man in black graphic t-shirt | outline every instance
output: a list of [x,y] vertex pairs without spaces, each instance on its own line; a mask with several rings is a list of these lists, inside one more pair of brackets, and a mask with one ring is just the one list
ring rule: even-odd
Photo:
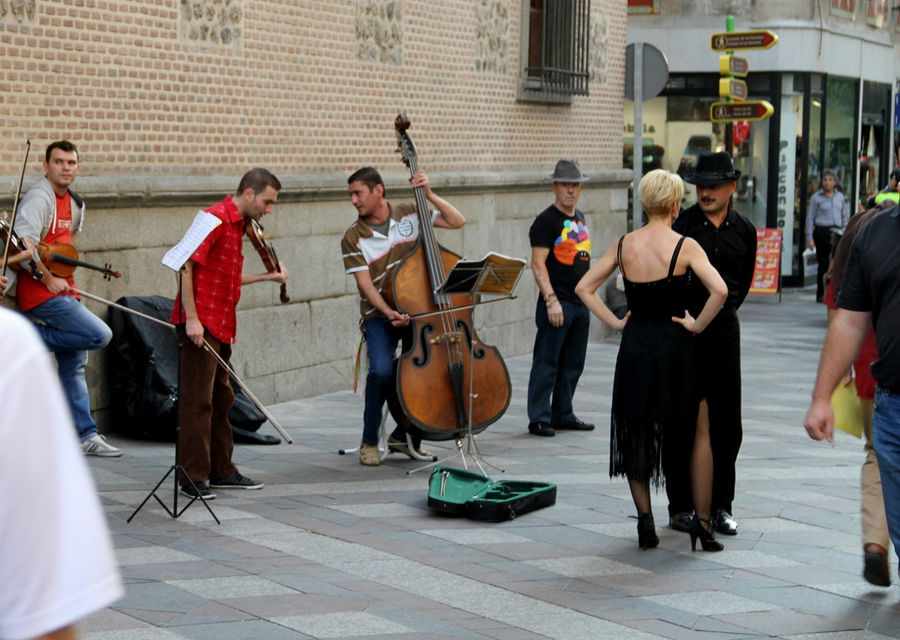
[[584,366],[590,319],[588,312],[573,289],[590,267],[590,239],[583,214],[575,208],[585,182],[589,179],[574,160],[559,160],[551,177],[556,201],[536,218],[529,231],[532,254],[531,268],[539,289],[535,319],[537,328],[527,398],[529,434],[552,437],[557,429],[592,430],[594,425],[583,422],[573,413],[572,398]]

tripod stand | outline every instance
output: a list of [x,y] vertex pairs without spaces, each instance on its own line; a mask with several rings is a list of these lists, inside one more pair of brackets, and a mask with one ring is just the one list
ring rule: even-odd
[[[490,252],[484,259],[477,261],[459,261],[451,270],[438,290],[437,295],[452,294],[467,294],[479,299],[474,304],[415,316],[419,318],[477,306],[491,302],[514,299],[512,293],[526,265],[524,260],[513,258]],[[474,333],[469,339],[469,380],[466,429],[464,435],[457,434],[454,440],[458,451],[443,461],[459,456],[465,469],[468,469],[467,454],[472,459],[484,476],[485,472],[482,463],[502,472],[506,470],[487,461],[477,446],[472,428],[473,417],[473,401],[479,397],[474,388],[475,345],[476,339]],[[499,294],[501,297],[486,301],[480,301],[480,296],[485,294]],[[436,461],[421,467],[408,471],[407,475],[435,466]]]
[[[127,519],[126,522],[130,523],[152,496],[172,518],[177,518],[185,512],[196,500],[200,499],[217,524],[221,523],[211,508],[208,500],[200,498],[200,490],[186,472],[180,462],[181,432],[181,417],[180,412],[182,380],[181,375],[181,364],[182,342],[184,338],[183,324],[179,324],[181,331],[176,330],[177,337],[178,373],[178,389],[175,395],[175,411],[176,415],[175,428],[175,449],[174,462],[141,503]],[[173,505],[171,510],[156,493],[173,471]],[[179,479],[179,472],[192,489],[193,494],[183,508],[179,511],[178,504],[180,490]],[[178,300],[182,301],[182,278],[185,273],[182,266],[178,270]]]

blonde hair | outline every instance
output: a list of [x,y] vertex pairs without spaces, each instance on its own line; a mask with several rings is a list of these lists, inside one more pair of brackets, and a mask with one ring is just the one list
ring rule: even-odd
[[673,204],[681,201],[684,194],[684,186],[680,176],[661,169],[656,169],[646,174],[639,183],[638,194],[641,205],[648,217],[659,216],[668,214]]

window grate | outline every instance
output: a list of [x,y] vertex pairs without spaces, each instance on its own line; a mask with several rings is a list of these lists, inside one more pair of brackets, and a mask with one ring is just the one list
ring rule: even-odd
[[526,90],[565,95],[589,95],[589,42],[590,0],[531,0],[528,63],[526,70]]

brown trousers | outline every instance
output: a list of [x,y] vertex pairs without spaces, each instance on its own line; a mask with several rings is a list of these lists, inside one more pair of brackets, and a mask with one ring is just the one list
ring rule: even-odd
[[861,506],[862,540],[864,546],[872,543],[877,544],[887,550],[891,548],[890,539],[883,501],[881,479],[872,439],[872,420],[874,404],[874,399],[860,398],[865,440],[864,448],[866,455],[861,471]]
[[[178,326],[178,332],[181,345],[179,401],[180,425],[180,462],[189,478],[195,482],[205,482],[213,478],[221,478],[236,472],[237,468],[231,461],[234,446],[231,426],[227,416],[234,402],[234,395],[227,371],[203,348],[198,348],[185,335],[183,326]],[[220,342],[205,331],[205,341],[228,363],[231,355],[231,346]],[[179,478],[182,484],[186,484],[185,478]]]

